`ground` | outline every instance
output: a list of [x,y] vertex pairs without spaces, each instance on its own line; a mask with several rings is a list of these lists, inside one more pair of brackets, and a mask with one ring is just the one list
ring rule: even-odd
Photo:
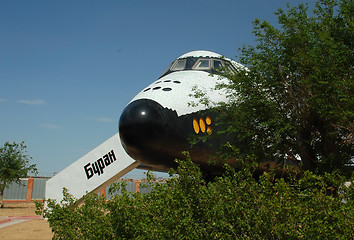
[[47,221],[41,217],[35,214],[35,203],[5,203],[4,208],[0,208],[0,239],[13,240],[47,240],[52,239],[52,234],[51,230]]

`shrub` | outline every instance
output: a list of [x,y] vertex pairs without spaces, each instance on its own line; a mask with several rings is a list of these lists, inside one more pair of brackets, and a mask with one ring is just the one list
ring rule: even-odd
[[272,173],[265,173],[257,180],[252,176],[253,172],[248,168],[238,171],[228,168],[223,176],[217,178],[212,182],[206,183],[202,177],[201,170],[190,160],[181,161],[178,169],[179,175],[171,178],[164,184],[147,183],[152,189],[151,193],[142,194],[138,192],[132,194],[126,190],[124,183],[118,183],[111,187],[111,191],[120,190],[121,194],[112,197],[108,200],[95,194],[89,194],[84,197],[84,204],[78,205],[76,200],[64,189],[64,200],[59,204],[53,201],[48,201],[45,209],[42,204],[37,203],[37,212],[47,218],[54,234],[54,239],[299,239],[353,239],[353,186],[345,187],[343,178],[336,173],[321,175],[317,175],[307,171],[301,178],[276,179]]

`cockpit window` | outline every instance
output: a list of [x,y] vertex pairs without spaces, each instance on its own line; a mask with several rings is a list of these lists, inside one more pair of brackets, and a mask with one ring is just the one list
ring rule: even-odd
[[182,59],[178,59],[172,62],[171,64],[166,70],[160,77],[160,78],[169,74],[173,72],[180,71],[185,70],[183,71],[190,70],[205,71],[214,74],[221,74],[226,71],[236,72],[236,70],[232,64],[227,60],[220,58],[197,57],[189,57]]
[[213,67],[214,72],[216,73],[220,73],[231,72],[236,73],[236,70],[230,62],[221,60],[215,60],[214,58],[213,62],[214,66]]
[[222,62],[218,60],[214,60],[213,63],[214,61],[214,69],[218,69],[222,67],[223,66]]
[[186,59],[178,59],[180,60],[176,60],[173,64],[170,69],[171,71],[175,71],[184,70],[185,68],[186,63]]
[[208,59],[199,59],[195,64],[193,67],[193,69],[200,70],[204,70],[212,68],[210,66],[210,60]]

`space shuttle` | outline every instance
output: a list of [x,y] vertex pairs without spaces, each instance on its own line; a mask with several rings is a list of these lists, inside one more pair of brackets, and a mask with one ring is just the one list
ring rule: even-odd
[[[141,90],[127,105],[122,112],[119,121],[118,132],[106,141],[48,180],[46,186],[46,199],[52,199],[58,202],[62,200],[62,191],[65,187],[75,198],[80,199],[87,193],[101,191],[133,169],[140,168],[167,172],[171,168],[176,168],[175,158],[183,158],[182,151],[189,151],[191,159],[199,165],[202,171],[208,174],[217,174],[221,172],[222,166],[208,164],[209,158],[213,151],[208,142],[199,141],[192,148],[189,140],[194,137],[201,137],[214,134],[218,127],[215,123],[217,113],[213,110],[221,102],[227,102],[227,94],[222,90],[215,90],[217,83],[225,83],[229,80],[218,74],[219,70],[224,69],[231,71],[236,71],[244,66],[219,54],[208,51],[192,51],[181,56],[172,62],[159,78]],[[202,95],[201,99],[195,96],[198,92]],[[202,99],[207,99],[207,103],[203,105]]]

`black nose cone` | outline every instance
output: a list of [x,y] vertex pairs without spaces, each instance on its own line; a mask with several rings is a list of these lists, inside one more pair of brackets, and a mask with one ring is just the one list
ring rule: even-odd
[[130,103],[123,111],[119,121],[119,130],[121,141],[128,154],[137,160],[140,160],[141,156],[138,156],[143,152],[149,151],[153,146],[157,146],[163,143],[165,135],[164,130],[165,126],[164,119],[164,110],[162,106],[156,102],[148,99],[140,99]]

